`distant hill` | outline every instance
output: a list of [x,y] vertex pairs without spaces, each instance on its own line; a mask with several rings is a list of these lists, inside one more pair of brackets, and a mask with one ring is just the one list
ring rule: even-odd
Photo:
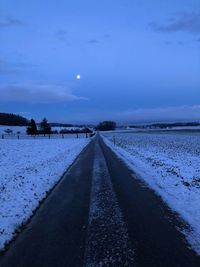
[[200,126],[200,123],[196,122],[177,122],[175,123],[162,123],[152,124],[151,127],[156,128],[166,128],[181,127],[193,127]]
[[19,115],[7,113],[0,113],[0,125],[17,126],[27,126],[28,124],[28,120],[25,118]]
[[200,123],[198,122],[177,122],[173,123],[158,123],[143,125],[129,125],[129,128],[134,128],[138,129],[136,128],[151,129],[163,129],[167,128],[182,127],[195,127],[200,126]]

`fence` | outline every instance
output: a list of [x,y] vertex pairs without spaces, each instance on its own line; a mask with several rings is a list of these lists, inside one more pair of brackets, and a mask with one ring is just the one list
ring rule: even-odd
[[84,133],[75,133],[57,134],[51,134],[41,135],[43,134],[36,135],[18,134],[10,134],[2,133],[0,136],[1,139],[58,139],[81,138],[89,138],[93,136],[92,134]]

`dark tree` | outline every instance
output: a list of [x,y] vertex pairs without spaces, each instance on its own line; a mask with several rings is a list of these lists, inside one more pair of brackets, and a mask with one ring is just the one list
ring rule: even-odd
[[29,123],[29,126],[27,128],[27,134],[30,135],[36,135],[38,133],[36,124],[34,119],[31,119]]
[[40,132],[43,134],[51,134],[51,127],[46,118],[44,118],[40,124]]
[[92,133],[91,129],[87,128],[89,127],[84,127],[82,130],[83,133]]
[[98,130],[103,131],[115,130],[116,126],[116,123],[113,121],[104,121],[100,123],[96,126],[97,131]]

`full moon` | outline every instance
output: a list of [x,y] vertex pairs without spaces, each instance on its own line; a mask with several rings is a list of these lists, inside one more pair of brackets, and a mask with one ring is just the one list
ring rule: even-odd
[[76,76],[77,81],[78,80],[82,77],[78,74]]

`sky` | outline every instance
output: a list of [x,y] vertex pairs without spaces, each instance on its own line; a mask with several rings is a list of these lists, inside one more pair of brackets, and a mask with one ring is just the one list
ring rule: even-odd
[[[34,118],[38,121],[46,117],[52,122],[73,122],[94,123],[104,120],[114,120],[121,123],[167,121],[200,121],[200,0],[99,0],[0,0],[0,112],[18,113],[28,118]],[[80,79],[75,78],[80,74]]]

